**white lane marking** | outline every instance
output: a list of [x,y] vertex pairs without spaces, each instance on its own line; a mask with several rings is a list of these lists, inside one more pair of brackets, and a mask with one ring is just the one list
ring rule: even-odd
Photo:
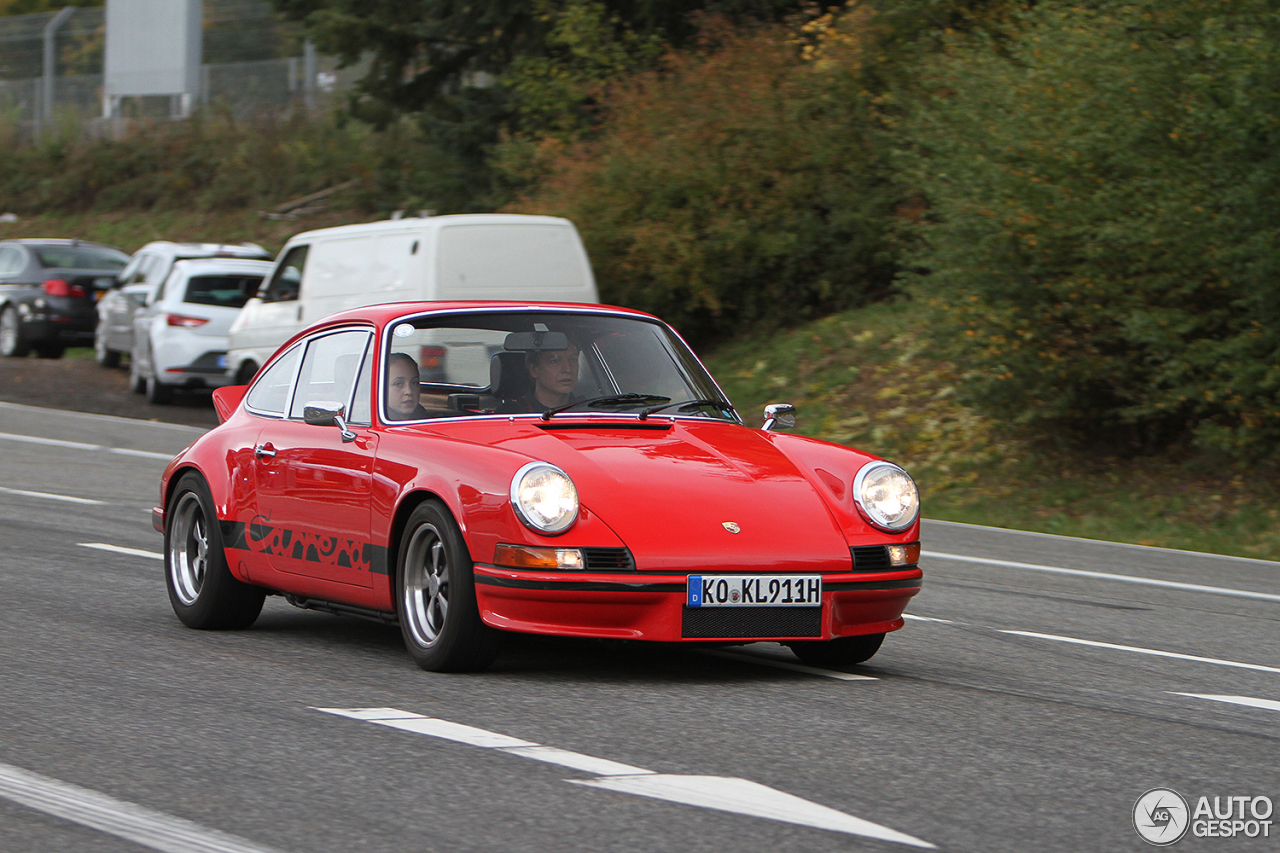
[[853,681],[880,680],[875,677],[848,673],[763,657],[746,653],[738,653],[714,649],[697,650],[700,654],[733,660],[737,662],[750,663],[825,677],[845,681]]
[[113,798],[99,792],[52,779],[6,764],[0,764],[0,796],[29,808],[165,853],[275,853],[274,849],[176,817]]
[[168,454],[124,448],[116,448],[86,443],[4,433],[0,433],[0,440],[6,440],[38,444],[63,448],[112,453],[124,455],[165,460],[171,460],[175,454]]
[[164,555],[161,553],[112,545],[104,543],[77,543],[82,547],[90,548],[133,556],[138,556],[153,559],[164,559]]
[[958,555],[939,552],[924,551],[922,557],[983,564],[1041,572],[1059,574],[1130,583],[1181,590],[1280,602],[1280,594],[1274,594],[1138,577],[1034,564]]
[[390,708],[341,709],[314,707],[317,711],[483,747],[597,774],[598,778],[587,780],[566,780],[576,784],[688,805],[746,815],[932,849],[934,845],[897,831],[744,779],[725,777],[657,774],[649,770],[555,748],[545,747],[505,735]]
[[9,494],[61,501],[80,504],[95,505],[99,505],[103,503],[102,501],[58,494],[41,492],[0,487],[0,492]]
[[999,633],[1014,635],[1107,649],[1117,650],[1154,656],[1274,673],[1280,673],[1280,668],[1220,659],[1210,658],[1152,649],[1107,643],[1033,632],[1012,630],[1000,630]]
[[1016,536],[1033,537],[1139,551],[1163,552],[1217,560],[1248,562],[1275,565],[1275,561],[1179,549],[1070,536],[1033,531],[997,527],[925,518],[921,520],[931,525],[960,527]]
[[905,834],[745,779],[707,776],[654,775],[611,777],[587,780],[566,780],[575,784],[672,802],[879,839],[917,847],[933,849],[934,845]]
[[931,622],[945,624],[954,624],[952,620],[920,616],[904,613],[903,616],[904,620],[912,621]]
[[1177,695],[1245,706],[1275,711],[1280,711],[1280,701],[1241,696],[1186,693],[1168,691],[1173,695]]

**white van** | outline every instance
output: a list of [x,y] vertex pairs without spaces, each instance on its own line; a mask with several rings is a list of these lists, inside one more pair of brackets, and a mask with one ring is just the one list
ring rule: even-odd
[[511,214],[462,214],[386,221],[329,228],[297,234],[287,242],[257,296],[247,302],[230,329],[226,370],[236,384],[245,384],[280,345],[305,326],[335,312],[364,305],[421,300],[517,300],[597,303],[598,295],[587,255],[574,224],[563,218]]

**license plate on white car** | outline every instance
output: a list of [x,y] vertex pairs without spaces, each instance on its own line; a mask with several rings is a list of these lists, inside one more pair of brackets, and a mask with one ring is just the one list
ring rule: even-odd
[[718,607],[820,607],[822,603],[822,579],[820,575],[690,575],[687,579],[687,606],[693,608]]

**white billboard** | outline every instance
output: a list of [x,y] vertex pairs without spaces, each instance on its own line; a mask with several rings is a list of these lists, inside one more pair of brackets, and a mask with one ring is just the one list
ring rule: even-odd
[[198,97],[202,56],[202,0],[107,0],[105,14],[104,100],[108,116],[113,112],[112,104],[121,97],[157,95],[186,95],[185,102],[194,101]]

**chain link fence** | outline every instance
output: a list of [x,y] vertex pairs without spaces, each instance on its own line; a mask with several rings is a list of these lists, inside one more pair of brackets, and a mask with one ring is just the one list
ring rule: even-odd
[[[316,55],[308,49],[298,26],[280,20],[266,0],[204,0],[203,57],[198,104],[205,108],[227,110],[239,116],[304,109],[324,109],[335,104],[363,72],[361,67],[340,69],[335,58]],[[30,140],[55,127],[77,126],[94,135],[104,132],[103,69],[105,38],[105,11],[102,7],[0,18],[0,123],[14,127],[20,140]],[[128,98],[122,106],[126,118],[175,118],[179,113],[176,96]]]

